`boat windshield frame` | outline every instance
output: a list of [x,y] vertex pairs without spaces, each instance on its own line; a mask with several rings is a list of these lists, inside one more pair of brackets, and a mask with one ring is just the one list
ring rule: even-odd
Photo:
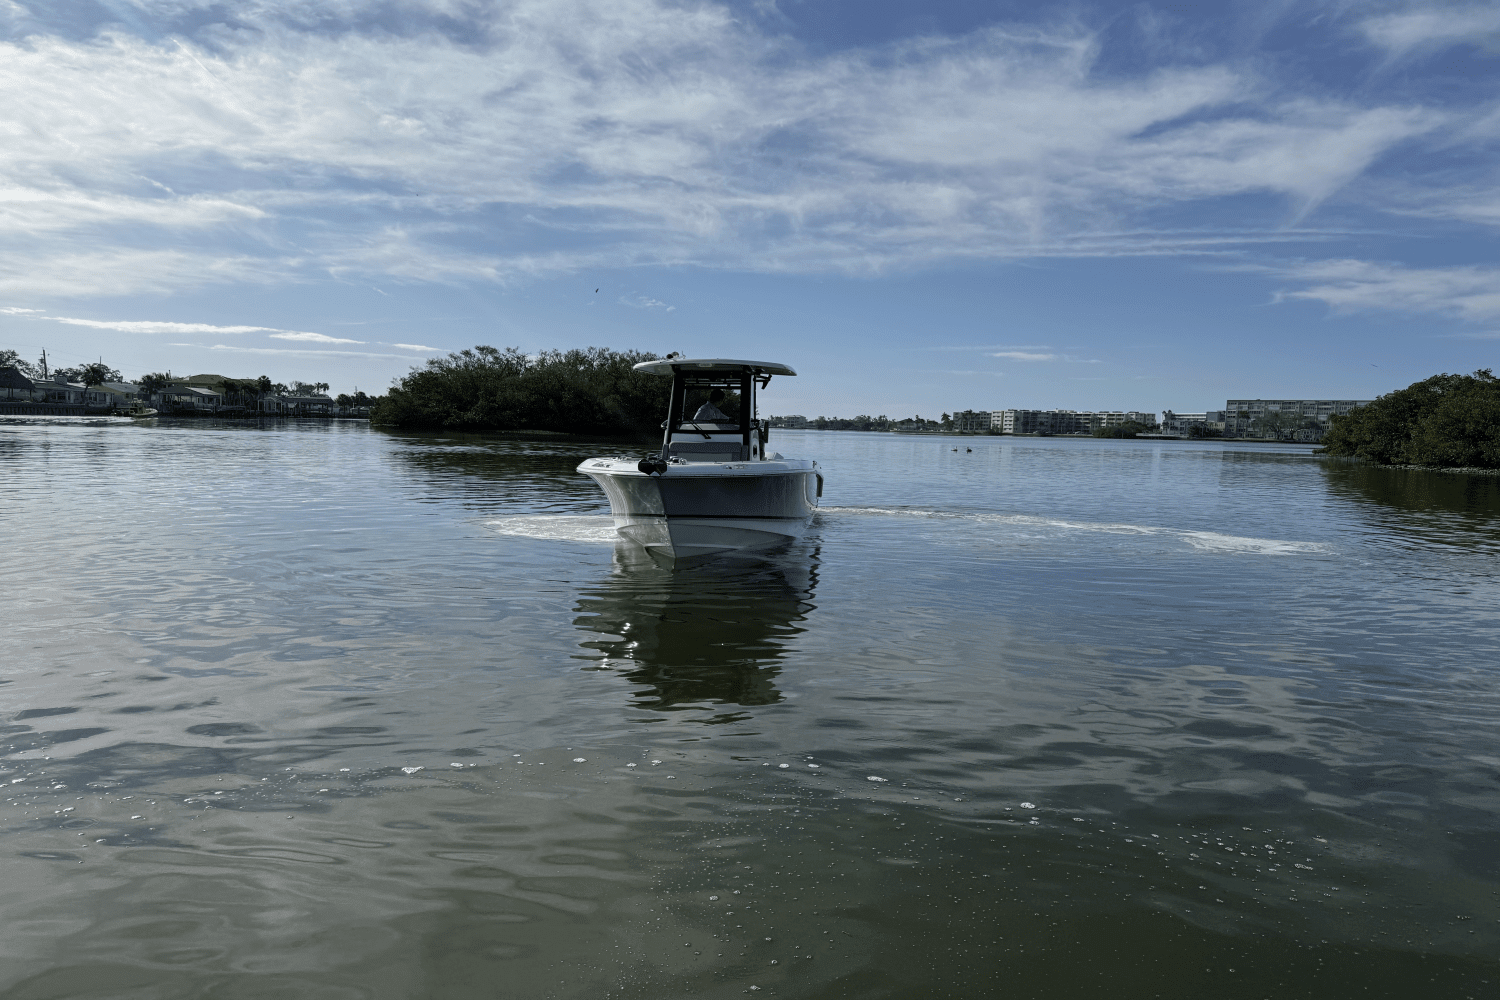
[[717,423],[709,427],[701,426],[690,419],[684,411],[688,389],[707,389],[720,388],[737,392],[739,396],[739,413],[731,414],[745,455],[751,455],[752,436],[760,429],[757,411],[756,388],[765,386],[770,380],[770,374],[757,373],[747,367],[695,368],[688,369],[675,368],[660,458],[665,462],[671,457],[671,446],[674,440],[711,440],[713,435],[732,433]]

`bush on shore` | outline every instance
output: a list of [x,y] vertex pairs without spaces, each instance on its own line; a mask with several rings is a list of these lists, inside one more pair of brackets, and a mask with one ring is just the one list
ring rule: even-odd
[[429,360],[402,379],[372,408],[371,422],[407,429],[440,429],[470,431],[540,430],[584,435],[657,437],[665,414],[672,380],[632,371],[633,364],[658,358],[655,354],[594,348],[544,352],[529,357],[516,348],[499,349],[483,345]]
[[1449,467],[1500,468],[1500,380],[1487,368],[1470,375],[1441,374],[1383,396],[1344,415],[1334,415],[1324,442],[1326,454],[1364,458],[1381,464],[1404,464]]
[[1135,421],[1125,421],[1119,425],[1093,427],[1092,436],[1096,438],[1112,438],[1121,439],[1134,438],[1139,434],[1154,430],[1154,428]]

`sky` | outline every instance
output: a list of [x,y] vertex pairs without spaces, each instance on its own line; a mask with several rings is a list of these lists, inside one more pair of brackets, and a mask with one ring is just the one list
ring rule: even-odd
[[1434,374],[1495,366],[1500,337],[1500,3],[1384,2],[1069,3],[871,0],[0,0],[0,347],[68,366],[101,359],[132,377],[150,371],[329,382],[335,392],[381,392],[425,359],[480,343],[536,351],[588,346],[779,361],[799,370],[762,396],[768,413],[905,416],[1002,407],[1199,411],[1235,398],[1371,398]]

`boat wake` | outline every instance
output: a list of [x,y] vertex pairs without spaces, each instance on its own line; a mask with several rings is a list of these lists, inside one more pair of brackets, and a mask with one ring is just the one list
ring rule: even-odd
[[484,525],[499,534],[553,541],[564,541],[597,544],[614,544],[619,538],[611,516],[596,515],[520,515],[487,520]]
[[1295,555],[1331,552],[1329,544],[1317,542],[1235,536],[1221,533],[1119,523],[1075,521],[1027,515],[951,512],[909,509],[852,507],[824,507],[819,510],[822,517],[860,516],[906,517],[937,520],[963,520],[982,526],[1007,527],[1019,533],[1036,534],[1093,533],[1136,536],[1153,536],[1178,540],[1199,551],[1244,554],[1275,555]]

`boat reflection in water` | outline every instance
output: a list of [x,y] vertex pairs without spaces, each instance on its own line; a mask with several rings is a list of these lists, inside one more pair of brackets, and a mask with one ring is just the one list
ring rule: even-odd
[[[717,562],[710,566],[670,569],[657,563],[640,547],[624,541],[616,546],[611,575],[596,586],[584,589],[578,600],[576,626],[590,636],[580,644],[599,661],[598,669],[622,670],[628,679],[642,686],[633,707],[666,711],[712,708],[720,705],[761,706],[783,700],[775,684],[781,661],[790,650],[813,606],[818,557],[815,547],[796,545],[773,560],[750,562]],[[702,721],[727,723],[745,716],[731,711]]]

